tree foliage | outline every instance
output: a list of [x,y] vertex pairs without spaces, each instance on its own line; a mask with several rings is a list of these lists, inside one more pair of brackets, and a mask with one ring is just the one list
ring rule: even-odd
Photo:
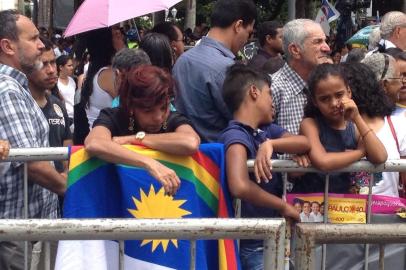
[[[278,20],[285,21],[287,18],[287,1],[283,0],[253,0],[256,4],[258,11],[258,20],[259,22],[278,19]],[[214,0],[197,0],[196,7],[196,16],[197,24],[204,23],[210,24],[210,17],[211,11],[216,1]]]

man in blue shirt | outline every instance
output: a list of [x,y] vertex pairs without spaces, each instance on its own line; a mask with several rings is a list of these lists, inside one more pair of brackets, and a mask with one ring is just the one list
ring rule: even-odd
[[175,102],[176,109],[188,117],[192,122],[201,138],[202,142],[212,142],[216,141],[219,134],[226,126],[231,117],[231,115],[223,101],[221,94],[221,90],[227,68],[234,63],[234,59],[240,49],[244,46],[253,30],[253,27],[257,13],[255,5],[252,0],[218,0],[215,5],[211,17],[211,28],[207,36],[203,37],[200,44],[181,55],[176,62],[173,69],[173,74],[178,84],[178,93]]

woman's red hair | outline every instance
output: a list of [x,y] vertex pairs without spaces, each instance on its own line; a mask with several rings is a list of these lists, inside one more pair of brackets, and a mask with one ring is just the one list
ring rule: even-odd
[[174,96],[174,80],[168,72],[158,67],[150,65],[142,65],[131,69],[127,72],[125,77],[119,88],[120,100],[120,108],[128,115],[132,108],[149,108],[164,103],[169,103],[170,99]]

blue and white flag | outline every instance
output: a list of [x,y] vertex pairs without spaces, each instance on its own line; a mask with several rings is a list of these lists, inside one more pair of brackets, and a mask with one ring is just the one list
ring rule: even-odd
[[335,8],[335,7],[326,0],[323,0],[319,11],[316,17],[315,21],[319,23],[322,27],[324,32],[328,36],[330,32],[330,28],[329,23],[330,23],[339,18],[340,14]]

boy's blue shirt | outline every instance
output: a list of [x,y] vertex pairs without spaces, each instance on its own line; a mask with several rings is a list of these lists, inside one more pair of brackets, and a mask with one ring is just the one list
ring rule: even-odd
[[[226,152],[231,144],[239,144],[244,145],[247,151],[247,159],[255,159],[259,145],[267,139],[276,139],[282,137],[287,131],[281,127],[275,124],[271,124],[264,126],[259,127],[261,128],[255,130],[249,126],[234,120],[231,120],[226,128],[219,137],[219,142],[224,143]],[[279,216],[279,213],[275,210],[269,208],[265,208],[252,205],[250,203],[242,201],[241,217],[274,217]],[[272,180],[267,183],[262,182],[259,184],[261,188],[270,193],[281,198],[283,186],[281,175],[278,173],[272,173]],[[250,180],[256,182],[253,173],[250,173]],[[273,159],[278,158],[275,152],[272,156]]]

